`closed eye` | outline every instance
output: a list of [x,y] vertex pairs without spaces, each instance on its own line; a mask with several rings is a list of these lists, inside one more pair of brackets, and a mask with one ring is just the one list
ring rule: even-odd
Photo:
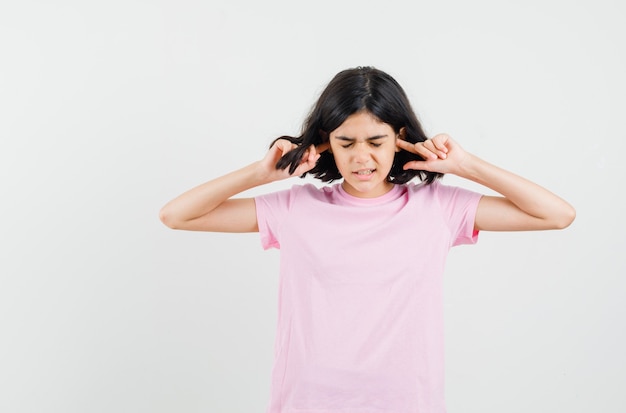
[[[373,147],[379,147],[385,142],[383,142],[387,135],[378,135],[374,136],[364,139]],[[341,145],[343,148],[349,148],[353,146],[356,140],[356,139],[344,136],[337,136],[333,138],[345,143]]]
[[[383,144],[382,143],[374,142],[375,141],[370,141],[369,144],[374,147],[379,147]],[[353,146],[354,144],[354,142],[349,143],[344,145],[340,145],[344,148],[349,148]]]
[[[370,142],[370,145],[377,148],[378,146],[379,148],[382,144],[383,143],[378,143]],[[353,143],[352,143],[345,145],[340,145],[344,148],[349,148],[353,146]]]

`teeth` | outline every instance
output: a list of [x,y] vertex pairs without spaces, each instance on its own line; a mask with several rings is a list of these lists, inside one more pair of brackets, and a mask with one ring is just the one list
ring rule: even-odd
[[365,170],[357,171],[358,176],[359,175],[368,175],[372,173],[374,171],[371,169],[367,169],[369,170]]

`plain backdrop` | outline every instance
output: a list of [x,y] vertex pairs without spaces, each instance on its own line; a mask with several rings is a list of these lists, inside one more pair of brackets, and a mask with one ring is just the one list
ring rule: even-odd
[[[555,412],[626,412],[626,299],[624,167],[626,95],[626,6],[617,0],[433,1],[251,1],[216,0],[4,1],[0,2],[0,412],[50,412],[266,412],[275,331],[279,251],[262,251],[257,234],[218,234],[172,231],[160,223],[157,212],[167,201],[195,185],[261,158],[275,136],[299,133],[301,123],[326,83],[341,69],[371,64],[393,75],[405,89],[428,134],[447,132],[470,152],[548,187],[574,205],[579,216],[565,231],[522,233],[481,233],[479,244],[452,249],[445,275],[447,405],[450,413]],[[248,196],[303,182],[296,178],[251,191]],[[487,189],[447,176],[444,181],[488,193]]]

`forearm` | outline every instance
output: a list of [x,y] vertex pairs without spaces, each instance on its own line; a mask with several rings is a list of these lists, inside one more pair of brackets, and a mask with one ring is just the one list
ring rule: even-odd
[[564,200],[545,188],[518,175],[489,163],[469,153],[467,158],[460,167],[458,175],[464,178],[478,183],[497,192],[503,196],[522,212],[543,222],[542,228],[564,228],[572,222],[575,216],[575,212],[572,206]]
[[244,191],[270,182],[269,178],[265,177],[260,173],[259,162],[256,162],[245,167],[212,180],[198,186],[184,193],[167,203],[160,211],[160,218],[168,227],[178,227],[179,223],[193,220],[203,216],[209,213],[230,198]]

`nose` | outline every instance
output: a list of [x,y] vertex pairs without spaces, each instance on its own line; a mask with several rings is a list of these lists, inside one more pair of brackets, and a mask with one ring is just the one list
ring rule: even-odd
[[371,158],[370,149],[367,142],[359,142],[355,144],[355,146],[353,156],[355,162],[360,163],[366,162]]

